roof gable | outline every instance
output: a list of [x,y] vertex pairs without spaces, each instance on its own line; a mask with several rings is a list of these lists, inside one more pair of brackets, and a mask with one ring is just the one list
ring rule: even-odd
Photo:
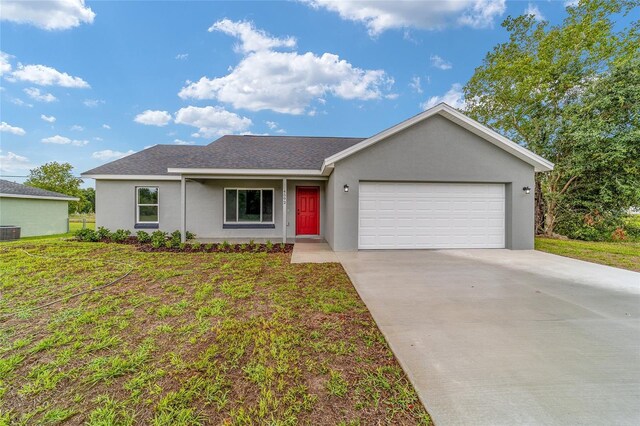
[[323,169],[332,167],[337,162],[392,136],[437,114],[455,123],[495,145],[534,167],[535,171],[540,172],[552,170],[554,166],[552,163],[463,114],[446,104],[442,103],[425,111],[344,150],[325,159]]

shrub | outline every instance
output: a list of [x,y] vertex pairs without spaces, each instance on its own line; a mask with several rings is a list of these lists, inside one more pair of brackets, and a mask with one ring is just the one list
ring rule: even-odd
[[270,240],[267,240],[265,244],[266,247],[268,251],[271,251],[272,250],[274,245],[273,244]]
[[142,230],[141,230],[136,233],[136,234],[138,242],[143,244],[151,242],[151,235],[148,233]]
[[204,246],[205,251],[211,251],[213,248],[213,244],[211,244],[209,243]]
[[99,238],[97,232],[93,230],[86,228],[85,229],[81,229],[77,230],[74,234],[77,239],[84,242],[94,242],[99,241]]
[[172,243],[170,247],[175,248],[180,248],[181,242],[181,234],[179,230],[176,230],[170,234],[170,239],[168,240]]
[[186,240],[191,240],[195,239],[196,236],[197,235],[189,231],[186,231],[185,236]]
[[126,240],[130,235],[131,233],[129,230],[119,229],[112,233],[111,232],[110,238],[115,242],[122,242]]
[[191,245],[191,246],[193,250],[199,251],[201,248],[201,244],[200,242],[196,242]]
[[100,240],[108,239],[111,237],[111,233],[108,228],[102,227],[98,227],[97,231],[96,232],[97,238]]
[[159,230],[155,231],[151,234],[151,243],[154,248],[159,248],[165,245],[165,241],[167,238],[167,233]]

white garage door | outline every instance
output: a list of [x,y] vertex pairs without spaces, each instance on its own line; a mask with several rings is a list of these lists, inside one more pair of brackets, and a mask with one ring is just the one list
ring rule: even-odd
[[505,186],[501,184],[433,183],[394,183],[373,182],[359,184],[359,249],[470,248],[505,248]]

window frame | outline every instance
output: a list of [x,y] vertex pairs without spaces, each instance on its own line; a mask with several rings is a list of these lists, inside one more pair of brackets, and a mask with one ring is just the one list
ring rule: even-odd
[[[136,224],[159,224],[160,213],[160,209],[159,207],[160,203],[159,186],[147,185],[143,186],[135,186],[136,198]],[[157,195],[157,203],[153,204],[140,204],[139,199],[139,188],[155,188]],[[140,221],[140,206],[153,206],[157,207],[157,221]]]
[[[223,225],[275,225],[275,188],[257,188],[235,187],[225,187],[223,190]],[[252,191],[250,190],[260,191],[260,221],[239,221],[239,201],[238,192],[239,190]],[[233,191],[236,190],[236,221],[227,221],[226,212],[227,214],[227,197],[226,195],[227,191]],[[263,191],[272,191],[272,220],[267,222],[262,220],[263,214]]]

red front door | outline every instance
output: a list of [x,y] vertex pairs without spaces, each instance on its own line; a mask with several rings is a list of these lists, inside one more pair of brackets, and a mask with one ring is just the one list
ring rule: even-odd
[[319,235],[319,187],[296,187],[296,235]]

